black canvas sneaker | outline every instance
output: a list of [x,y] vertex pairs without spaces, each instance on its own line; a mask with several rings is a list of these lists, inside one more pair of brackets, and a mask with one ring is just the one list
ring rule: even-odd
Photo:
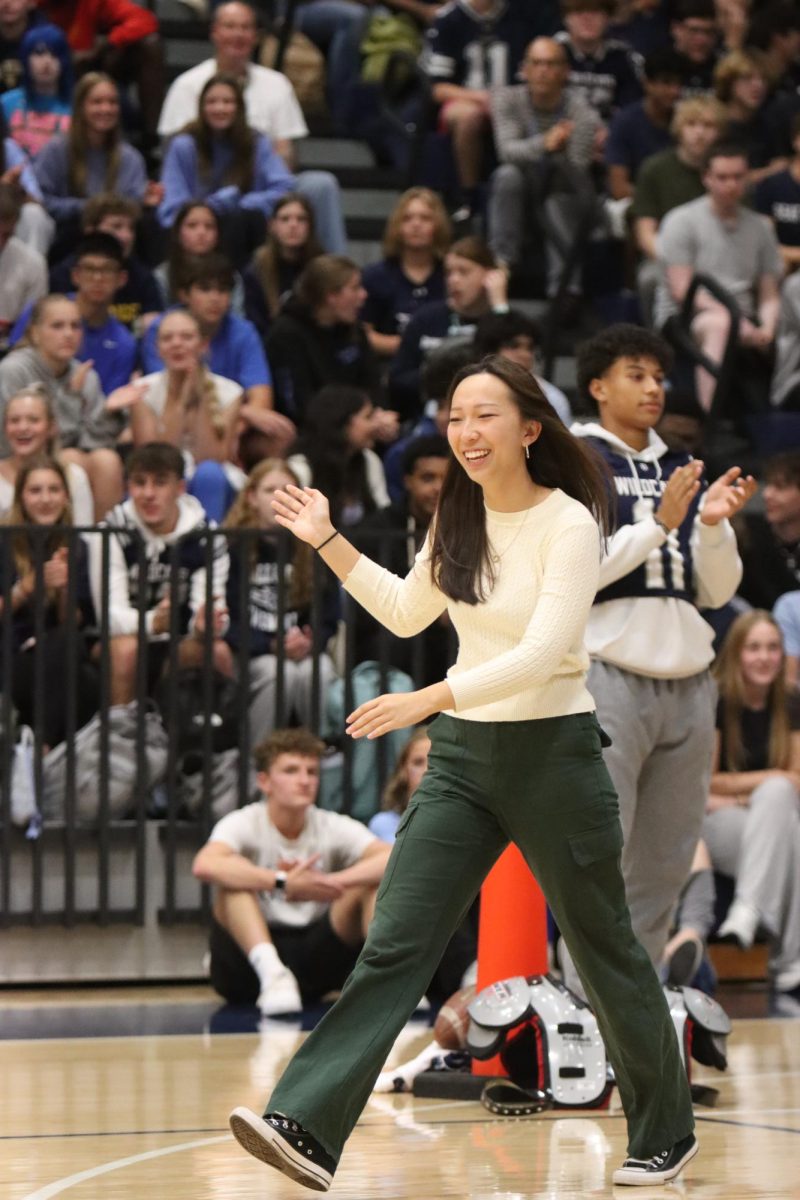
[[698,1151],[698,1144],[694,1134],[690,1134],[671,1148],[653,1156],[646,1161],[628,1157],[621,1167],[613,1172],[612,1180],[615,1185],[650,1186],[664,1183],[676,1177],[686,1163],[690,1161]]
[[310,1189],[322,1192],[329,1191],[337,1163],[303,1127],[293,1120],[280,1114],[270,1114],[260,1117],[247,1108],[238,1107],[231,1114],[229,1120],[234,1137],[247,1152],[266,1164],[274,1167],[296,1182]]

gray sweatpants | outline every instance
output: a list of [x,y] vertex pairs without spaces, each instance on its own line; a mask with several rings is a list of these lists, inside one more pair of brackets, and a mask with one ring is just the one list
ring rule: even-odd
[[[494,171],[491,178],[487,213],[489,232],[489,243],[495,257],[513,267],[519,267],[526,227],[530,221],[531,206],[543,206],[550,224],[562,246],[571,247],[578,233],[583,201],[576,195],[564,190],[554,191],[543,198],[539,193],[535,163],[529,170],[525,170],[513,164],[503,164]],[[555,295],[563,267],[563,256],[560,248],[552,238],[546,238],[547,279],[547,295]],[[580,284],[580,265],[577,265],[569,282],[570,288],[577,290]]]
[[[264,655],[250,659],[250,698],[249,713],[251,745],[255,745],[276,728],[277,670],[277,658],[272,655]],[[313,659],[309,657],[301,661],[284,659],[284,723],[289,714],[294,713],[303,725],[311,727],[313,687]],[[323,712],[327,692],[336,675],[331,659],[325,652],[319,655],[319,711]]]
[[[669,935],[673,913],[689,874],[702,826],[710,780],[713,745],[716,690],[708,670],[677,681],[640,676],[595,659],[588,674],[588,687],[595,701],[598,720],[613,742],[603,754],[618,796],[624,841],[622,868],[634,932],[655,965],[660,961]],[[566,955],[563,964],[567,985],[574,988],[578,979]]]
[[800,963],[800,796],[789,780],[776,777],[765,782],[753,791],[748,807],[725,807],[707,815],[703,823],[703,835],[715,870],[736,879],[735,897],[754,907],[760,913],[760,922],[773,937],[769,968],[774,972],[784,972]]

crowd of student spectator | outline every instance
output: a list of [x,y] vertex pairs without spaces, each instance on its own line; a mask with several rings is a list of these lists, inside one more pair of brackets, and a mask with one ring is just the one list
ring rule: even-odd
[[[369,395],[381,444],[395,440],[401,423],[420,419],[420,366],[441,342],[472,337],[477,319],[507,309],[509,298],[537,276],[547,297],[561,296],[563,323],[592,314],[584,257],[570,253],[581,231],[607,247],[618,292],[637,297],[639,320],[667,330],[684,319],[705,358],[720,365],[729,338],[736,335],[759,399],[787,409],[796,401],[798,367],[796,278],[800,238],[800,98],[796,89],[800,18],[783,0],[714,6],[713,0],[563,0],[560,6],[469,0],[444,5],[390,3],[418,22],[423,47],[419,63],[439,112],[430,129],[454,163],[445,197],[420,185],[405,193],[387,223],[382,260],[360,268],[348,257],[338,180],[328,171],[296,171],[295,145],[309,130],[289,78],[254,61],[260,37],[257,13],[239,0],[213,7],[209,33],[213,54],[166,85],[156,17],[133,2],[53,5],[7,0],[1,11],[3,158],[0,186],[0,320],[9,358],[3,394],[22,383],[20,353],[71,384],[73,373],[34,349],[29,307],[47,294],[75,297],[84,333],[73,357],[91,364],[81,388],[101,384],[89,407],[103,407],[108,450],[122,437],[152,439],[170,391],[170,439],[187,451],[190,476],[206,458],[247,469],[239,444],[282,455],[301,434],[312,397],[326,384],[354,385]],[[177,431],[179,372],[161,359],[160,313],[176,305],[191,313],[227,426],[197,453],[185,428]],[[358,84],[358,40],[371,16],[356,0],[342,0],[335,21],[323,2],[300,5],[297,25],[321,48],[338,91]],[[711,273],[738,305],[737,325],[719,299],[700,290],[690,313],[678,316],[694,272]],[[98,518],[120,494],[120,476],[101,480],[90,472]],[[139,373],[146,379],[136,401],[114,400],[112,421],[105,398]],[[711,410],[717,380],[697,366],[696,398],[705,413]],[[243,478],[228,470],[212,515],[223,517]],[[87,239],[92,233],[118,239],[119,253]]]
[[[179,665],[200,664],[208,636],[215,669],[235,679],[247,645],[251,741],[274,728],[276,672],[283,671],[287,713],[300,724],[311,723],[337,670],[328,648],[341,617],[338,590],[327,584],[313,624],[311,570],[303,549],[280,553],[269,498],[290,480],[324,490],[336,521],[373,552],[385,535],[384,562],[403,573],[426,536],[448,460],[443,403],[458,365],[484,353],[502,353],[532,371],[565,424],[588,398],[567,396],[540,373],[539,326],[513,303],[531,287],[578,334],[620,310],[677,340],[681,323],[704,356],[672,381],[666,420],[695,422],[697,447],[709,415],[762,420],[800,408],[800,10],[788,0],[561,0],[561,4],[511,0],[385,0],[417,25],[422,50],[418,66],[434,107],[427,136],[449,166],[443,191],[417,183],[401,195],[387,221],[380,254],[362,268],[348,252],[339,180],[330,171],[297,169],[296,144],[310,132],[289,78],[255,61],[261,34],[257,12],[240,0],[211,5],[211,56],[167,83],[157,18],[133,0],[0,0],[0,504],[10,523],[112,526],[109,618],[113,705],[130,703],[137,687],[139,589],[145,588],[150,685],[163,667],[170,634],[179,632]],[[800,467],[791,455],[768,466],[762,516],[748,517],[743,535],[743,601],[776,612],[786,640],[790,684],[800,661]],[[58,529],[37,557],[18,540],[9,592],[15,617],[16,706],[29,717],[31,677],[24,651],[36,586],[45,588],[53,661],[60,651],[69,570],[82,628],[90,629],[103,604],[98,546],[74,554]],[[297,9],[297,24],[325,55],[334,125],[347,89],[359,85],[359,49],[372,9],[358,0],[309,0]],[[360,614],[354,621],[355,663],[384,656],[393,668],[438,679],[447,666],[450,634],[445,623],[427,631],[421,657]],[[717,371],[733,341],[738,369],[728,396],[717,387]],[[699,289],[689,309],[684,302],[696,272],[712,277],[723,296]],[[201,539],[218,525],[232,532],[208,557]],[[179,615],[171,612],[169,579],[177,548]],[[91,677],[97,649],[86,636],[80,666]],[[591,273],[600,246],[609,270],[601,285]],[[140,580],[136,537],[146,544],[147,579]],[[47,744],[64,732],[47,709]],[[214,627],[207,630],[208,562]],[[97,687],[85,687],[82,700],[97,707]]]

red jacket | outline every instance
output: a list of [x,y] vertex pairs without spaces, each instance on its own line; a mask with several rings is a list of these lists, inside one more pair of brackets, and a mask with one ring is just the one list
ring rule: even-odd
[[91,50],[98,36],[105,36],[111,45],[124,46],[135,42],[158,31],[158,21],[155,15],[131,0],[43,0],[40,7],[49,21],[61,28],[65,32],[71,49],[76,52]]

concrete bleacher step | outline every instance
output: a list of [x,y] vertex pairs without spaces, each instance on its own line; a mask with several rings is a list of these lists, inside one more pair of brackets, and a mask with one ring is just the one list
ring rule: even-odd
[[396,203],[397,193],[393,190],[381,190],[372,188],[342,188],[342,203],[343,211],[346,217],[361,218],[380,220],[382,224],[390,214]]
[[349,248],[355,261],[362,266],[381,257],[380,245],[386,221],[402,190],[403,182],[399,173],[377,166],[372,150],[364,143],[355,139],[332,136],[313,135],[296,143],[298,169],[322,169],[331,171],[338,177],[342,190],[342,205],[347,229]]
[[[377,166],[373,153],[365,143],[356,139],[327,134],[325,118],[310,122],[312,135],[295,143],[298,170],[328,170],[336,174],[342,188],[342,200],[348,236],[360,265],[380,257],[380,242],[385,221],[402,189],[404,183],[401,173]],[[175,0],[155,0],[165,46],[169,80],[212,54],[212,47],[208,40],[208,21],[199,14],[197,5]]]
[[[381,258],[381,242],[386,220],[406,184],[404,173],[377,164],[372,149],[361,140],[329,134],[324,117],[309,120],[311,135],[295,142],[298,170],[328,170],[335,174],[340,183],[350,256],[362,267]],[[155,8],[160,20],[166,53],[168,76],[170,80],[209,56],[214,51],[208,39],[208,21],[198,13],[198,6],[181,0],[156,0]],[[575,382],[574,361],[570,356],[558,357],[552,376],[554,383],[570,395],[574,394]],[[514,298],[513,304],[538,318],[543,315],[544,303],[538,300]]]
[[339,168],[356,168],[375,169],[375,160],[372,151],[364,142],[354,139],[331,136],[312,136],[297,141],[296,146],[298,165],[304,169],[320,168],[338,172]]

